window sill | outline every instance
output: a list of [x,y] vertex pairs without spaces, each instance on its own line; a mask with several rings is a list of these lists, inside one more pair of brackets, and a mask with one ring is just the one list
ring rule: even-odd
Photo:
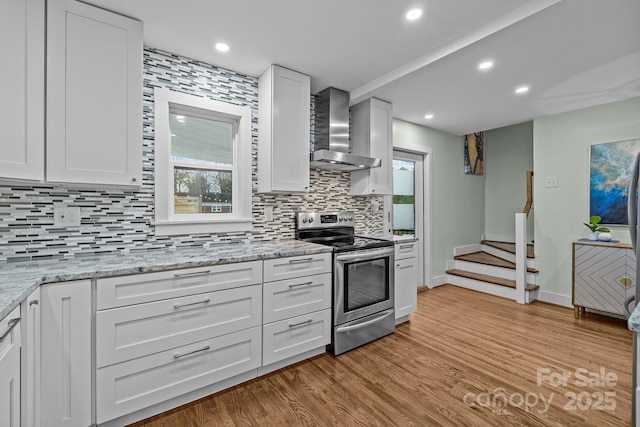
[[155,221],[155,235],[160,236],[185,235],[229,232],[252,231],[252,218],[235,218],[231,219],[208,221]]

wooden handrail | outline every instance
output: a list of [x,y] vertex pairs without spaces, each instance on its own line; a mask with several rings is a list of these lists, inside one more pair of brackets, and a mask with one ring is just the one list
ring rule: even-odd
[[526,204],[525,205],[523,211],[524,214],[528,215],[532,207],[533,199],[532,184],[533,186],[533,171],[527,171],[526,174],[527,196]]

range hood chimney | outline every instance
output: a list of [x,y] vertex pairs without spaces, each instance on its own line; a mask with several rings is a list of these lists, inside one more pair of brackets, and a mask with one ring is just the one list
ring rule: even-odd
[[315,138],[314,151],[311,155],[310,160],[311,167],[343,171],[353,171],[382,166],[380,159],[351,154],[351,146],[349,136],[349,93],[330,87],[318,93],[315,100]]

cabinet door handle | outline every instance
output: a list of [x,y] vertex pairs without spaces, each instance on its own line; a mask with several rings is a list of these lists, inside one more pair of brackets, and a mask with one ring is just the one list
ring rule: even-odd
[[309,257],[309,258],[298,259],[288,260],[289,264],[302,263],[308,262],[313,260],[313,257]]
[[175,273],[174,276],[175,278],[190,277],[202,275],[207,275],[211,273],[211,270],[204,270],[204,271],[185,273]]
[[197,353],[206,351],[210,349],[210,347],[211,346],[207,345],[206,346],[200,349],[185,353],[181,354],[177,353],[173,355],[174,359],[176,359],[190,355]]
[[313,281],[308,281],[310,282],[306,282],[297,284],[291,284],[290,283],[289,288],[292,289],[299,287],[304,287],[309,286],[313,284]]
[[293,328],[298,327],[303,325],[308,324],[312,322],[312,319],[308,319],[308,320],[302,322],[290,324],[289,325],[288,324],[289,328]]
[[620,278],[620,283],[623,287],[627,288],[633,285],[633,282],[631,278],[626,277],[621,279]]
[[413,247],[413,245],[411,244],[407,244],[405,245],[401,245],[400,244],[399,249],[412,249]]
[[29,304],[30,306],[37,305],[39,304],[39,300],[33,300],[29,302]]
[[208,297],[207,299],[200,301],[191,303],[177,304],[174,305],[174,310],[190,306],[202,304],[207,304],[211,301],[210,300]]
[[8,320],[7,325],[8,323],[8,328],[4,334],[0,337],[0,343],[8,336],[19,322],[20,318],[15,318],[17,319],[12,319]]

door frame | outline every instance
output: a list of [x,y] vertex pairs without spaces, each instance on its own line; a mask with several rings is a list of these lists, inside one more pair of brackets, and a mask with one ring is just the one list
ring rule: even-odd
[[[422,197],[422,218],[416,213],[415,218],[416,236],[418,245],[418,288],[423,287],[432,288],[431,279],[431,234],[432,227],[431,216],[431,172],[432,174],[431,162],[432,156],[430,147],[423,151],[394,147],[393,150],[393,158],[403,160],[405,155],[407,160],[409,160],[421,163],[423,178],[421,182],[414,181],[415,192],[417,197],[419,191]],[[384,208],[385,232],[388,237],[392,237],[393,224],[392,217],[393,213],[392,195],[384,196]]]

